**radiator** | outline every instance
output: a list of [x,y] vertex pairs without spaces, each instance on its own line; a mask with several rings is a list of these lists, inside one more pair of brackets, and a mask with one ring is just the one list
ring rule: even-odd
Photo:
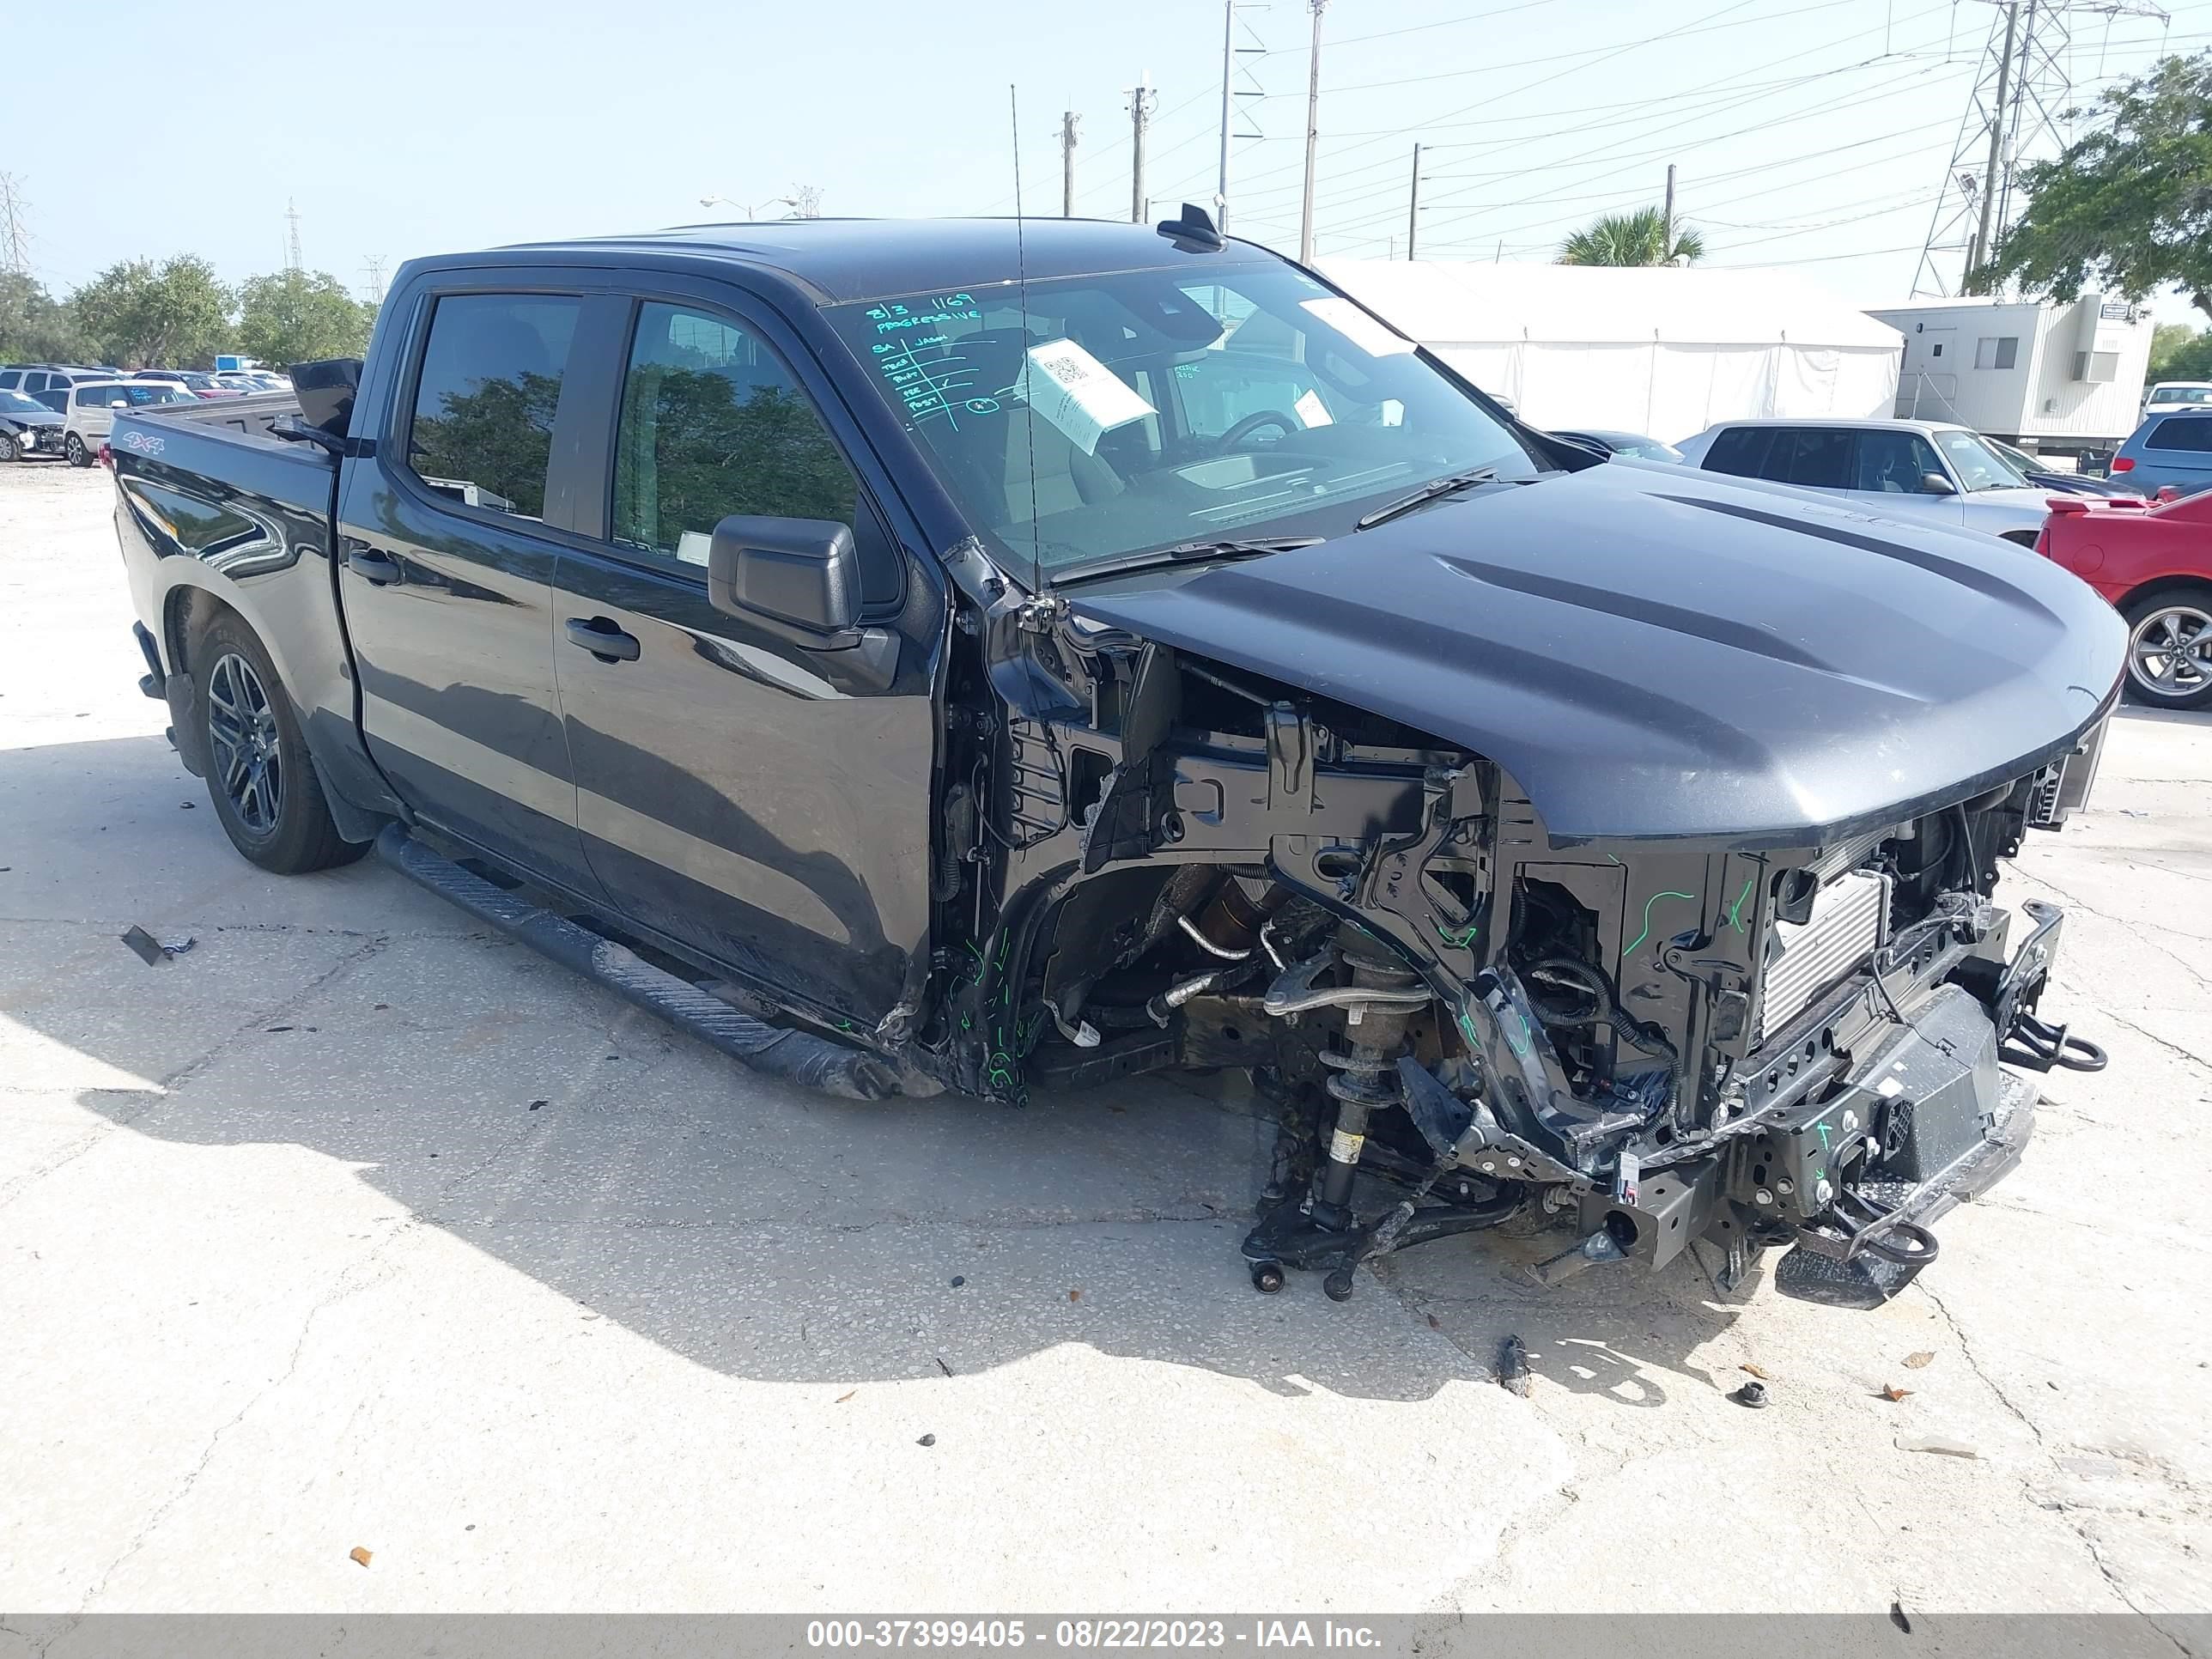
[[1761,1044],[1785,1026],[1821,994],[1861,967],[1886,936],[1888,907],[1888,878],[1875,872],[1856,870],[1828,882],[1817,892],[1808,920],[1801,925],[1776,921],[1763,975],[1757,1035]]

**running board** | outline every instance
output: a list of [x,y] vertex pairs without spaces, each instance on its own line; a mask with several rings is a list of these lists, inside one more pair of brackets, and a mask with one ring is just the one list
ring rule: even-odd
[[518,940],[756,1071],[848,1099],[878,1101],[900,1093],[898,1073],[886,1060],[807,1032],[773,1026],[641,958],[636,953],[497,886],[438,854],[394,823],[379,833],[374,846],[380,857],[406,877],[510,938]]

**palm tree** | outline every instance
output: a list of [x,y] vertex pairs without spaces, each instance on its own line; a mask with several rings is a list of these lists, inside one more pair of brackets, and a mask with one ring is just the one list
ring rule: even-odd
[[1676,225],[1669,246],[1665,216],[1660,209],[1648,208],[1627,214],[1602,216],[1584,228],[1571,234],[1562,245],[1558,262],[1569,264],[1615,266],[1656,266],[1701,258],[1706,251],[1703,235],[1693,228]]

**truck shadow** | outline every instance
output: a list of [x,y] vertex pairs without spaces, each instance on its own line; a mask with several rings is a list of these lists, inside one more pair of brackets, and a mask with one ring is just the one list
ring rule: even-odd
[[[303,1164],[302,1183],[363,1182],[421,1226],[436,1227],[576,1305],[706,1367],[757,1381],[841,1384],[962,1374],[1015,1364],[1065,1343],[1247,1379],[1272,1392],[1411,1401],[1489,1376],[1504,1335],[1520,1334],[1537,1376],[1638,1411],[1708,1376],[1698,1356],[1741,1312],[1687,1256],[1661,1274],[1607,1266],[1545,1294],[1516,1288],[1509,1270],[1565,1248],[1567,1237],[1448,1239],[1400,1255],[1338,1306],[1305,1274],[1275,1297],[1254,1292],[1237,1255],[1273,1136],[1249,1101],[1150,1077],[1010,1109],[956,1096],[863,1106],[763,1080],[448,908],[372,861],[313,878],[268,878],[236,859],[199,791],[157,738],[0,750],[0,930],[11,969],[0,978],[0,1012],[32,1060],[130,1133],[204,1147],[296,1146],[337,1167]],[[116,939],[133,921],[192,951],[149,968]],[[358,1227],[358,1206],[332,1204],[332,1228]]]

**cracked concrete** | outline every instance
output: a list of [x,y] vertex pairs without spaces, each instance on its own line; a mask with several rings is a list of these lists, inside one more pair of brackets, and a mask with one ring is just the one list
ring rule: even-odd
[[[2206,1151],[2190,1127],[2212,1097],[2210,721],[2128,717],[2115,731],[2094,813],[2063,836],[2033,839],[2005,896],[2046,890],[2070,910],[2051,1014],[2112,1048],[2109,1072],[2055,1078],[2026,1162],[1991,1197],[1946,1219],[1942,1261],[1889,1309],[1858,1316],[1784,1301],[1760,1279],[1731,1298],[1692,1261],[1656,1279],[1601,1268],[1539,1298],[1504,1277],[1558,1239],[1459,1239],[1406,1253],[1337,1307],[1304,1278],[1275,1299],[1249,1292],[1235,1249],[1268,1156],[1268,1129],[1235,1104],[1143,1080],[1008,1114],[953,1098],[866,1106],[802,1095],[749,1075],[370,866],[281,882],[238,861],[141,698],[103,477],[0,471],[0,1600],[25,1650],[67,1653],[72,1621],[103,1611],[1129,1607],[1407,1610],[2102,1610],[2168,1622],[2212,1601],[2212,1343],[2201,1320]],[[1509,1332],[1528,1343],[1534,1376],[1526,1400],[1493,1386],[1490,1366]],[[198,947],[148,969],[115,939],[132,921]],[[1749,1413],[1726,1398],[1756,1364],[1776,1403]],[[1969,1442],[1972,1460],[1904,1449],[1916,1435]],[[1417,1523],[1366,1525],[1382,1505]]]

